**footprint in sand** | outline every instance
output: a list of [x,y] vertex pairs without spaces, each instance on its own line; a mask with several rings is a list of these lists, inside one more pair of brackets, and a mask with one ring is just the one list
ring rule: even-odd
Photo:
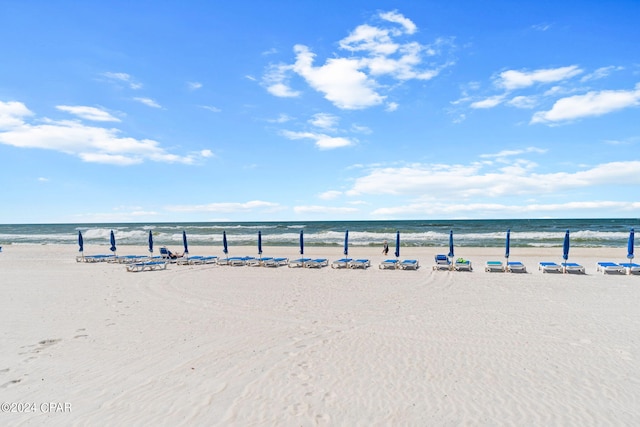
[[39,347],[32,351],[35,353],[39,353],[49,347],[63,340],[61,339],[46,339],[39,342]]
[[13,380],[5,383],[1,385],[0,384],[0,389],[2,389],[6,388],[10,386],[18,383],[21,382],[21,379],[16,379],[18,380]]

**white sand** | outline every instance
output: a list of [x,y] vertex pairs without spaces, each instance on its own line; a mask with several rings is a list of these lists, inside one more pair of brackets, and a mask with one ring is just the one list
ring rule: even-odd
[[[366,271],[171,265],[166,271],[127,273],[123,265],[75,263],[76,246],[28,246],[5,246],[0,256],[1,325],[0,348],[0,394],[2,402],[33,404],[27,413],[0,413],[1,425],[280,425],[287,426],[454,425],[573,425],[577,426],[640,425],[640,276],[604,276],[596,272],[595,261],[624,261],[625,250],[572,248],[571,259],[586,266],[587,275],[543,274],[536,269],[538,261],[560,261],[561,249],[512,249],[512,260],[524,261],[530,271],[526,274],[485,273],[482,265],[487,259],[502,260],[502,248],[457,248],[457,255],[473,260],[474,272],[433,272],[433,254],[446,251],[432,248],[403,248],[402,258],[418,258],[422,265],[418,271],[383,271],[376,267],[383,257],[375,248],[351,248],[352,257],[369,257],[374,265]],[[341,259],[341,248],[307,248],[308,256]],[[296,248],[265,247],[265,256],[296,256]],[[221,255],[219,249],[192,247],[192,253]],[[232,248],[234,255],[255,255],[255,248]],[[145,253],[145,248],[120,247],[120,253]]]

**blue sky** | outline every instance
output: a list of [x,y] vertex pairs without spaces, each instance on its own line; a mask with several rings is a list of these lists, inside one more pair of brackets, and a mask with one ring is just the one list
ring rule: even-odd
[[0,1],[0,177],[3,181],[0,223],[324,220],[637,217],[640,210],[640,38],[638,1],[329,1],[60,1]]

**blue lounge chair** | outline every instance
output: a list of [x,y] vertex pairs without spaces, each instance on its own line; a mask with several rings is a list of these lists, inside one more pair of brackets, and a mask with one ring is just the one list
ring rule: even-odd
[[389,259],[382,261],[379,266],[380,269],[394,269],[398,268],[397,265],[398,267],[399,260],[393,259]]
[[540,270],[544,273],[561,273],[562,271],[562,266],[554,262],[540,262],[539,265],[539,270]]
[[148,255],[121,255],[113,257],[108,261],[122,264],[126,264],[142,262],[148,259]]
[[130,272],[153,271],[156,270],[162,270],[166,269],[167,263],[164,261],[150,261],[146,262],[141,262],[131,263],[126,266],[127,271]]
[[304,258],[299,258],[294,260],[290,260],[288,264],[288,265],[290,268],[299,267],[304,267],[307,262],[311,261],[311,258],[306,258],[302,257]]
[[625,269],[623,266],[613,262],[597,262],[597,271],[601,272],[604,274],[625,274]]
[[219,257],[215,256],[192,256],[187,259],[186,259],[184,263],[187,264],[192,265],[213,264],[217,263]]
[[488,272],[503,272],[506,270],[502,261],[487,261],[485,264],[485,271]]
[[227,265],[234,266],[245,266],[250,262],[255,261],[255,257],[245,256],[243,257],[232,257],[228,258]]
[[324,267],[328,265],[328,259],[324,258],[320,258],[316,259],[312,259],[306,262],[304,265],[307,268],[319,268]]
[[566,262],[561,264],[563,268],[564,273],[583,274],[585,274],[585,268],[581,264],[573,262]]
[[640,274],[640,264],[629,262],[631,263],[620,263],[620,267],[621,265],[625,270],[626,274],[630,275],[633,274]]
[[416,270],[419,268],[419,264],[418,260],[412,259],[405,259],[407,260],[402,260],[398,265],[400,269],[407,270]]
[[114,255],[109,255],[103,254],[105,255],[92,255],[80,256],[76,257],[76,261],[79,262],[95,263],[96,262],[106,262],[114,258]]
[[159,251],[160,252],[160,256],[163,261],[171,263],[177,263],[178,259],[183,257],[181,256],[183,255],[178,255],[172,252],[167,248],[165,247],[161,247]]
[[526,267],[522,262],[518,261],[511,261],[507,262],[506,270],[509,272],[518,273],[525,273],[527,272]]
[[461,258],[459,258],[455,260],[454,269],[457,271],[472,271],[472,265],[471,261]]
[[362,268],[363,269],[367,269],[370,265],[370,260],[368,259],[358,259],[351,261],[349,264],[349,268],[354,269]]
[[451,270],[452,268],[451,262],[448,257],[447,255],[441,254],[437,254],[434,258],[435,263],[433,267],[433,270]]
[[352,258],[341,258],[343,259],[336,260],[332,262],[331,267],[334,268],[345,268],[349,267],[350,262],[354,261],[353,260]]
[[271,257],[262,257],[258,258],[252,258],[248,260],[247,259],[246,265],[254,267],[259,267],[264,265],[264,263],[269,262],[274,259]]
[[284,257],[274,257],[276,258],[264,259],[263,260],[262,265],[265,267],[277,267],[285,265],[287,265],[289,261],[288,258]]

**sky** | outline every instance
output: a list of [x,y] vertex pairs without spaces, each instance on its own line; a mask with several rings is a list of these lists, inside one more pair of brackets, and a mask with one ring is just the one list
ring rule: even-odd
[[349,220],[541,218],[638,218],[640,210],[640,35],[638,0],[522,1],[493,0],[295,1],[82,1],[0,0],[0,180],[0,224],[43,223]]

